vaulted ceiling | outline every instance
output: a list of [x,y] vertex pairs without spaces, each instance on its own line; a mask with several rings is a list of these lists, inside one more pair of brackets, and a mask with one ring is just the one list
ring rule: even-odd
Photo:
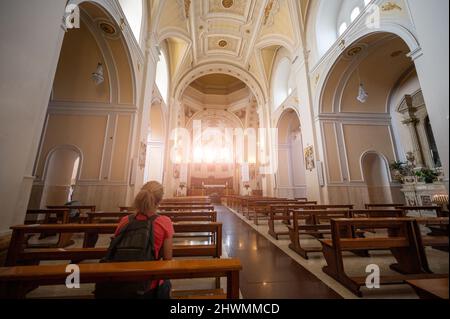
[[305,5],[293,0],[162,0],[155,12],[157,36],[161,44],[166,47],[170,58],[172,80],[176,81],[189,70],[199,65],[218,62],[231,64],[251,73],[258,80],[262,86],[267,86],[271,65],[276,54],[276,48],[284,47],[292,53],[300,47],[299,23],[301,15],[300,10]]

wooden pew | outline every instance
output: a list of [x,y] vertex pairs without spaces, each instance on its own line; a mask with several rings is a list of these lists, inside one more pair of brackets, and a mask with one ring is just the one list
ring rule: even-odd
[[288,227],[291,243],[288,247],[307,260],[308,258],[308,253],[315,252],[322,252],[321,246],[313,247],[303,247],[301,244],[301,236],[308,235],[318,239],[323,237],[323,235],[330,235],[331,231],[330,220],[333,218],[350,218],[350,212],[339,210],[334,211],[330,210],[312,210],[310,211],[297,211],[293,212],[292,221],[293,225]]
[[403,210],[397,209],[367,209],[365,210],[350,210],[351,216],[351,218],[389,218],[406,217],[405,213]]
[[197,198],[193,197],[195,198],[179,198],[169,199],[165,199],[160,203],[163,204],[195,204],[193,205],[197,204],[201,205],[202,204],[206,204],[211,205],[211,199],[208,197],[201,198]]
[[[179,222],[217,222],[217,212],[213,211],[201,212],[181,212],[178,211],[174,212],[161,212],[157,214],[169,217],[174,223]],[[94,212],[88,213],[88,218],[87,223],[90,224],[97,223],[95,224],[104,223],[117,223],[123,218],[130,215],[130,212],[125,212]]]
[[158,207],[158,211],[162,212],[167,211],[188,211],[190,210],[195,211],[214,211],[215,209],[213,205],[161,205]]
[[416,292],[420,299],[440,299],[449,300],[449,278],[448,278],[432,279],[428,279],[408,280],[406,281]]
[[[11,227],[13,233],[5,264],[7,266],[15,266],[21,264],[35,264],[42,260],[70,260],[79,262],[85,260],[104,258],[108,248],[96,248],[95,245],[99,234],[114,234],[118,224],[62,224],[60,225],[23,225]],[[207,257],[220,258],[222,254],[222,224],[205,222],[201,223],[192,223],[187,222],[174,224],[175,234],[198,233],[211,233],[212,235],[210,244],[204,245],[174,245],[173,251],[174,257]],[[75,233],[84,233],[85,237],[82,248],[57,249],[51,248],[33,248],[25,249],[24,243],[27,234],[38,233],[42,232]]]
[[[428,247],[432,247],[439,250],[448,251],[449,236],[448,229],[448,217],[410,217],[411,218],[416,220],[419,224],[429,228],[433,231],[426,236],[420,235],[423,237],[422,241],[424,246]],[[396,209],[398,210],[350,210],[351,218],[385,218],[408,217],[406,214],[406,210]],[[367,228],[363,231],[374,233],[373,229]],[[440,232],[434,231],[436,229],[440,229]]]
[[59,206],[47,206],[47,209],[54,209],[56,210],[63,209],[78,210],[80,214],[80,220],[82,221],[87,217],[86,213],[88,212],[92,212],[96,211],[96,206],[94,205],[87,205],[71,206],[61,205]]
[[365,204],[365,209],[396,209],[399,207],[405,206],[403,205],[405,204],[401,204],[383,203],[380,203],[376,204]]
[[[269,215],[271,205],[293,205],[292,209],[302,206],[296,200],[276,199],[268,199],[264,200],[252,200],[248,201],[247,212],[247,219],[252,219],[256,226],[259,224],[259,219],[263,219],[267,220]],[[313,205],[318,203],[314,202]]]
[[[346,274],[344,267],[342,251],[390,250],[398,263],[389,267],[401,274],[390,276],[381,276],[380,284],[401,284],[411,279],[442,278],[442,275],[434,275],[430,270],[421,239],[419,225],[416,219],[408,218],[354,218],[352,219],[331,219],[331,226],[332,239],[321,239],[323,251],[327,264],[323,269],[324,272],[336,280],[356,295],[362,297],[360,287],[365,285],[366,276],[356,277],[351,277]],[[359,229],[379,229],[388,230],[384,237],[368,238],[356,238],[355,233],[350,237],[346,236],[342,237],[340,234],[350,228],[354,230]]]
[[259,201],[280,200],[288,200],[286,199],[278,198],[274,197],[254,196],[238,196],[234,199],[236,199],[236,205],[235,210],[239,213],[244,214],[242,215],[247,216],[250,202]]
[[268,233],[274,238],[278,240],[280,236],[285,235],[289,235],[289,231],[276,231],[275,226],[275,221],[281,221],[287,225],[291,225],[292,212],[297,211],[301,212],[304,210],[342,210],[347,211],[353,209],[353,205],[325,205],[303,204],[295,204],[296,208],[288,206],[287,210],[283,208],[278,210],[277,205],[272,205],[269,211],[269,215],[268,220],[269,229]]
[[[27,210],[24,223],[27,224],[49,224],[53,222],[58,223],[62,223],[64,224],[69,222],[70,209],[66,207],[65,209],[45,209]],[[45,219],[39,219],[43,215]]]
[[[186,279],[227,277],[227,292],[226,297],[229,299],[239,299],[239,273],[242,268],[240,261],[236,259],[215,259],[213,260],[181,260],[125,263],[109,263],[79,264],[81,284],[91,283],[114,282],[123,282],[153,280],[168,279]],[[27,293],[32,289],[38,286],[55,285],[65,285],[67,276],[66,269],[66,265],[42,265],[40,266],[24,266],[0,268],[0,298],[25,298]]]
[[[64,224],[70,223],[70,209],[65,206],[65,208],[57,209],[50,209],[27,210],[25,219],[24,224],[50,224],[52,223],[59,224],[59,223]],[[64,248],[73,244],[72,234],[59,234],[58,243],[51,245],[47,245],[60,248]],[[58,234],[48,233],[42,233],[39,239],[43,239]],[[42,216],[43,214],[45,219],[39,220],[39,216]],[[36,218],[31,219],[30,216],[34,216]]]
[[426,247],[431,247],[435,249],[443,251],[448,252],[449,246],[449,231],[448,233],[449,225],[449,217],[435,217],[437,218],[429,217],[420,217],[418,218],[414,218],[419,224],[431,229],[436,229],[445,230],[438,233],[434,231],[425,235],[420,233],[422,244]]

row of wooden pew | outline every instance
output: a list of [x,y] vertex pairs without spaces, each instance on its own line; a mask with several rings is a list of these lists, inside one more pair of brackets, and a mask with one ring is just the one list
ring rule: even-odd
[[[433,274],[428,264],[425,247],[430,247],[448,252],[449,239],[448,234],[449,217],[438,206],[422,207],[408,207],[401,204],[384,203],[380,204],[366,204],[364,210],[356,210],[353,205],[318,205],[305,199],[286,199],[251,196],[227,196],[224,200],[226,205],[258,225],[261,220],[267,220],[269,235],[278,240],[281,236],[289,236],[291,243],[288,247],[307,260],[310,253],[322,253],[328,265],[322,270],[358,296],[362,296],[360,288],[365,285],[366,276],[350,277],[345,273],[343,251],[349,251],[360,257],[370,257],[370,251],[382,250],[391,252],[398,263],[390,267],[400,274],[381,278],[381,284],[414,283],[416,289],[418,280],[436,280],[443,279],[442,283],[448,287],[448,274]],[[421,230],[425,227],[432,231],[424,235]],[[318,246],[311,246],[311,239],[317,240]],[[309,241],[307,245],[302,244],[305,240]]]
[[[175,260],[144,263],[90,263],[86,264],[81,262],[101,259],[107,252],[107,247],[97,247],[97,242],[100,235],[112,235],[117,227],[118,221],[132,212],[130,207],[122,208],[116,212],[97,212],[95,207],[82,206],[68,209],[82,209],[83,218],[76,223],[71,222],[67,217],[67,207],[52,207],[52,209],[29,212],[29,215],[44,215],[43,224],[25,224],[12,227],[13,234],[7,256],[6,267],[0,269],[0,297],[24,298],[30,291],[42,285],[64,284],[67,276],[64,260],[80,266],[83,283],[98,283],[106,280],[120,282],[130,278],[134,280],[163,279],[216,278],[216,289],[189,293],[187,298],[239,298],[239,273],[242,267],[238,259],[222,259],[222,224],[217,222],[217,215],[207,198],[183,199],[169,200],[162,203],[158,214],[168,216],[174,223],[175,235],[173,251]],[[29,239],[32,234],[44,235],[59,234],[60,239],[73,234],[83,234],[81,247],[62,248],[60,244],[52,245],[32,244]],[[220,286],[220,277],[227,277],[227,293]],[[41,261],[58,261],[62,264],[52,265],[40,265]],[[186,298],[186,292],[176,292],[174,296]],[[193,238],[201,238],[200,244],[194,244],[189,240]],[[177,258],[183,256],[183,261]],[[213,259],[203,259],[209,256]],[[55,223],[48,224],[49,220]]]

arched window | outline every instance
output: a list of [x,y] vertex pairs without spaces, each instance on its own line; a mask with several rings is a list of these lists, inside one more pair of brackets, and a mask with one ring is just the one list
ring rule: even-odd
[[360,15],[361,11],[359,7],[355,7],[352,11],[350,17],[352,23],[359,15]]
[[160,92],[165,103],[167,104],[168,100],[169,80],[169,72],[168,65],[166,59],[165,54],[161,52],[157,66],[156,73],[156,80],[155,82]]
[[335,43],[338,37],[342,35],[361,14],[363,9],[373,1],[371,0],[336,0],[332,1],[328,0],[316,0],[320,2],[317,15],[316,26],[317,48],[320,56],[326,53],[329,48]]
[[291,64],[288,58],[282,58],[279,62],[274,72],[272,85],[273,89],[272,94],[273,92],[273,108],[276,109],[284,102],[289,95],[289,84],[290,68]]
[[138,43],[140,42],[142,22],[143,18],[143,5],[142,0],[119,0],[119,2],[132,31]]
[[340,36],[347,30],[347,26],[348,27],[346,22],[344,22],[340,25],[339,30],[339,36]]

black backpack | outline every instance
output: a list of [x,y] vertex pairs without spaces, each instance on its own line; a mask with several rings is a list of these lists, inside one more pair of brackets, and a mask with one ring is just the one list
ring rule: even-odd
[[[118,236],[113,239],[108,249],[107,254],[100,262],[103,263],[113,262],[152,261],[156,260],[155,256],[154,245],[153,222],[160,216],[156,215],[150,217],[144,221],[137,220],[135,215],[129,215],[129,222],[120,232]],[[151,281],[143,282],[103,283],[96,284],[96,288],[94,294],[97,299],[126,299],[141,298],[149,289]]]

